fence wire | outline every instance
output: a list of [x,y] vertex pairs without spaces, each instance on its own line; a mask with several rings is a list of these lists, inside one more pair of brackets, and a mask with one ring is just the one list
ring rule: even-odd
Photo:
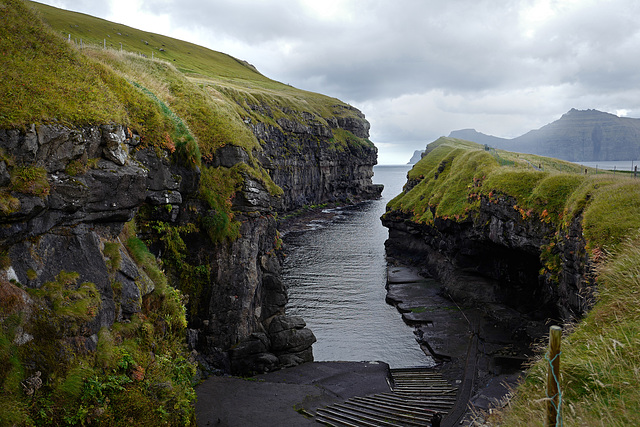
[[[547,362],[548,362],[550,371],[556,384],[556,388],[558,391],[555,395],[549,396],[547,391],[547,398],[555,408],[556,412],[556,421],[555,423],[556,427],[563,427],[562,412],[561,413],[562,406],[562,392],[560,387],[559,374],[560,373],[556,373],[554,368],[553,363],[563,353],[559,351],[553,359],[549,359],[549,353],[547,352],[544,357]],[[558,401],[557,406],[555,401],[556,396]]]

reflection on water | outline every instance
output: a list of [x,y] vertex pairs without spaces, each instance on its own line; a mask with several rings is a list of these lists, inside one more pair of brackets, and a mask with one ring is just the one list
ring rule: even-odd
[[413,328],[405,325],[395,308],[385,303],[386,266],[384,244],[388,236],[387,228],[382,227],[379,218],[384,212],[386,203],[401,191],[409,166],[376,166],[373,182],[386,184],[382,199],[364,203],[355,207],[335,210],[331,221],[314,221],[313,226],[308,232],[286,234],[285,239],[287,257],[284,262],[283,279],[288,288],[289,300],[286,314],[303,316],[318,340],[314,347],[315,360],[322,361],[335,360],[358,361],[380,360],[388,363],[393,367],[401,367],[433,364],[432,359],[423,353],[414,339]]

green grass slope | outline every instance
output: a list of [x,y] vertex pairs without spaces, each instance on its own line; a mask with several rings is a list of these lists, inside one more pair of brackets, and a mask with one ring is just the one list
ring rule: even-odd
[[[413,222],[431,224],[435,217],[461,221],[470,220],[480,207],[481,196],[493,200],[507,195],[515,200],[514,208],[526,219],[549,222],[557,226],[558,233],[564,233],[572,219],[582,215],[583,232],[593,259],[598,265],[598,302],[581,322],[571,327],[571,333],[566,333],[562,343],[561,380],[564,426],[617,425],[640,425],[640,391],[637,386],[640,381],[640,269],[640,180],[624,174],[603,173],[577,165],[558,160],[491,149],[466,141],[449,138],[441,138],[428,146],[428,153],[408,174],[412,186],[388,203],[388,210],[404,212]],[[520,426],[538,426],[544,424],[546,369],[547,363],[541,356],[532,366],[507,409],[490,417],[491,425]]]
[[[329,117],[357,118],[359,113],[335,98],[294,88],[265,77],[248,64],[225,54],[172,38],[138,30],[86,15],[27,1],[4,0],[0,9],[0,67],[4,71],[0,83],[0,128],[26,127],[33,123],[57,123],[67,125],[101,124],[114,122],[127,125],[140,134],[145,144],[174,149],[188,161],[200,165],[201,158],[209,159],[217,148],[229,144],[243,147],[250,154],[262,147],[246,124],[248,119],[281,128],[276,121],[280,118],[303,122],[309,115],[325,126]],[[339,129],[331,141],[338,148],[354,143],[371,146],[371,142]],[[273,194],[280,192],[259,164],[253,159],[244,171],[263,181]]]
[[[230,115],[237,114],[240,119],[251,115],[275,125],[274,119],[285,116],[293,118],[302,112],[309,112],[323,120],[332,117],[357,117],[356,113],[347,105],[337,99],[320,94],[301,90],[265,77],[248,63],[225,54],[177,39],[143,31],[87,15],[64,10],[34,2],[28,2],[42,20],[50,26],[51,32],[59,35],[56,45],[61,40],[70,40],[66,45],[73,50],[100,56],[110,56],[109,66],[119,62],[120,58],[112,58],[118,53],[125,57],[138,57],[136,69],[119,68],[128,81],[138,82],[138,73],[145,70],[152,75],[161,67],[172,67],[173,72],[182,79],[181,88],[176,88],[173,83],[161,79],[160,85],[168,90],[170,97],[155,91],[160,87],[148,88],[164,102],[171,106],[172,99],[180,98],[189,103],[193,102],[191,98],[194,93],[196,98],[210,98],[207,108],[224,110],[215,122],[228,121]],[[33,46],[38,52],[38,62],[42,62],[45,75],[50,62],[55,62],[56,58],[47,59],[48,49],[35,42],[24,42],[23,48]],[[251,107],[255,105],[269,107],[274,117],[256,114]],[[9,39],[13,38],[10,34],[23,34],[25,29],[15,28],[4,35]],[[246,133],[246,126],[240,126],[241,120],[231,125],[233,132],[242,128],[241,133]],[[185,118],[189,128],[201,117]],[[66,102],[63,98],[56,96],[47,96],[51,100]],[[62,118],[43,114],[41,119]],[[0,125],[12,124],[11,120],[2,122],[0,115]],[[86,119],[91,119],[90,115],[85,111]],[[341,137],[337,135],[338,142],[343,142]],[[53,78],[59,73],[51,73]],[[175,89],[180,89],[178,93],[173,93]],[[21,72],[30,72],[24,68]]]
[[70,39],[73,43],[96,47],[106,47],[113,49],[136,53],[173,63],[182,73],[195,73],[210,77],[223,78],[238,81],[244,81],[256,84],[269,85],[273,87],[286,86],[268,79],[250,65],[229,55],[187,42],[161,35],[147,32],[81,13],[72,12],[35,2],[31,2],[44,21],[54,29],[63,38]]
[[640,180],[634,180],[630,175],[596,170],[561,160],[532,155],[489,149],[473,142],[443,137],[428,145],[427,154],[408,172],[408,178],[413,187],[390,201],[386,208],[410,214],[413,221],[421,223],[433,223],[434,216],[447,219],[463,220],[473,215],[480,207],[480,197],[496,198],[504,195],[513,197],[516,201],[514,208],[526,216],[549,222],[557,223],[560,228],[567,226],[574,217],[584,214],[583,225],[585,236],[592,249],[613,251],[635,229],[640,227],[640,217],[636,217],[636,210],[640,205]]

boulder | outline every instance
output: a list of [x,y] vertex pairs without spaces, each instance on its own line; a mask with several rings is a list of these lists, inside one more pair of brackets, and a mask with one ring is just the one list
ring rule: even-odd
[[280,364],[283,368],[296,366],[305,363],[313,361],[313,356],[312,347],[310,347],[298,353],[287,353],[279,355],[278,358]]
[[278,353],[296,353],[308,349],[316,340],[315,336],[310,329],[305,328],[303,329],[290,329],[271,335],[272,345],[273,350]]
[[269,326],[269,334],[272,336],[281,332],[294,329],[301,329],[305,327],[306,323],[301,316],[290,316],[282,315],[274,318],[271,322]]

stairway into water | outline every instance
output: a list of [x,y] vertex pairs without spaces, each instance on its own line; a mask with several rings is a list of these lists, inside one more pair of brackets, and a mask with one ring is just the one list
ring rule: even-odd
[[431,426],[433,417],[438,413],[443,418],[454,406],[456,402],[458,389],[445,380],[441,374],[430,368],[403,368],[390,370],[391,380],[391,391],[373,395],[351,398],[344,402],[317,409],[315,420],[328,426],[341,427],[419,426]]

